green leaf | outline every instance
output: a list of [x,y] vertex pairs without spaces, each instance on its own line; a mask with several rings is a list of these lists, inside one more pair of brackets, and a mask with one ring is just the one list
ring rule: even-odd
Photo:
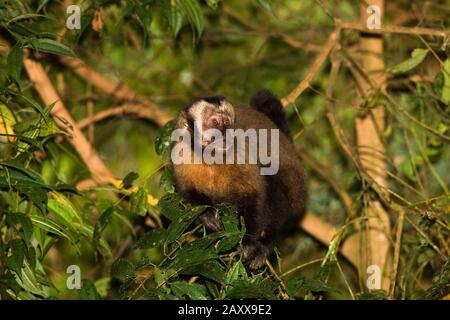
[[170,243],[176,241],[181,235],[192,223],[208,206],[198,206],[186,211],[182,214],[178,216],[178,218],[171,223],[167,230],[167,242]]
[[264,9],[270,13],[273,14],[272,3],[272,1],[270,0],[257,0],[258,4]]
[[139,174],[135,172],[129,172],[125,177],[122,182],[123,186],[123,188],[128,189],[131,187],[132,187],[133,183],[137,178],[138,180]]
[[177,255],[173,260],[168,263],[167,268],[176,270],[181,269],[187,269],[193,266],[199,265],[205,263],[206,261],[218,258],[218,257],[214,249],[210,247],[206,249],[186,249],[184,248],[179,251]]
[[148,198],[146,190],[142,187],[140,187],[137,192],[132,193],[130,199],[130,212],[132,215],[145,216],[147,212],[147,208]]
[[400,63],[390,68],[387,70],[395,74],[398,73],[403,73],[408,71],[414,68],[420,64],[425,58],[428,53],[427,49],[416,48],[418,49],[414,49],[411,55],[411,58]]
[[18,82],[20,79],[20,75],[23,68],[23,50],[21,46],[20,46],[18,42],[10,51],[7,58],[7,71],[10,76],[16,81]]
[[273,293],[279,285],[267,279],[262,278],[262,275],[258,275],[251,279],[247,280],[239,279],[232,282],[229,286],[226,291],[226,297],[232,299],[246,298],[247,299],[251,298],[260,299],[269,299],[274,300],[278,297]]
[[135,274],[135,267],[129,262],[125,260],[121,259],[120,259],[116,261],[115,261],[111,267],[111,276],[114,278],[123,279],[121,280],[134,278]]
[[227,284],[230,284],[235,281],[239,279],[243,279],[247,281],[248,277],[245,267],[240,260],[236,262],[235,262],[233,266],[228,270],[225,280]]
[[174,193],[168,193],[159,200],[158,205],[161,210],[161,214],[167,218],[172,221],[176,220],[179,217],[186,211],[187,206],[183,203],[183,199],[180,194]]
[[9,245],[11,252],[6,258],[6,265],[17,274],[21,276],[21,270],[23,266],[25,256],[27,252],[27,249],[24,242],[21,240],[11,240],[8,245]]
[[164,16],[168,23],[173,35],[176,36],[179,32],[182,26],[183,22],[183,16],[180,10],[173,1],[161,1]]
[[221,216],[222,225],[223,225],[225,232],[230,232],[230,233],[239,231],[239,217],[234,207],[230,205],[226,204],[221,204],[217,206],[217,208]]
[[99,300],[102,298],[101,297],[96,288],[94,284],[90,280],[84,279],[82,281],[82,286],[79,292],[79,299],[82,300]]
[[169,153],[171,142],[170,138],[174,129],[175,129],[175,122],[173,121],[169,121],[169,122],[159,129],[159,133],[156,139],[155,140],[155,150],[157,154],[161,156],[165,156]]
[[172,173],[169,168],[166,167],[162,173],[161,176],[160,181],[160,185],[163,189],[164,191],[168,193],[172,193],[175,192],[173,177]]
[[62,222],[71,226],[72,223],[76,222],[83,223],[83,221],[81,217],[71,202],[65,196],[60,193],[56,192],[52,192],[53,199],[49,199],[47,205],[49,210]]
[[221,0],[206,0],[207,4],[210,8],[215,9],[213,10],[217,9],[218,5],[220,1]]
[[42,38],[38,38],[40,39],[34,39],[30,41],[33,47],[37,50],[43,52],[59,55],[64,55],[72,57],[76,57],[75,53],[68,47],[52,39]]
[[25,214],[21,213],[11,213],[7,215],[7,221],[9,225],[17,227],[19,224],[22,228],[23,236],[23,239],[27,242],[29,242],[33,233],[33,227],[31,219]]
[[221,284],[224,283],[225,277],[225,269],[219,261],[215,260],[211,260],[204,263],[189,267],[185,268],[182,272],[183,274],[196,275],[200,275],[207,278],[215,281]]
[[166,229],[158,228],[159,229],[154,229],[146,233],[140,238],[136,242],[134,245],[134,248],[144,249],[148,249],[153,248],[159,245],[163,244],[167,237],[167,231]]
[[173,294],[175,294],[178,298],[183,299],[187,296],[188,297],[195,300],[208,300],[207,295],[207,291],[205,287],[199,284],[195,283],[191,283],[191,284],[184,281],[177,281],[172,283],[171,282],[170,288]]
[[294,296],[297,292],[301,290],[305,290],[315,292],[340,292],[340,290],[329,286],[325,283],[319,280],[313,279],[306,279],[302,277],[296,277],[289,280],[286,284],[286,291],[290,296]]
[[76,236],[69,230],[60,225],[46,217],[35,215],[31,215],[30,218],[32,222],[35,226],[48,232],[61,237],[66,238],[72,242],[73,243],[77,242],[76,241]]
[[181,9],[182,13],[186,16],[190,23],[194,26],[196,31],[199,36],[202,34],[205,24],[205,20],[200,6],[198,0],[178,0],[177,3],[178,7]]
[[443,103],[447,105],[450,104],[450,59],[446,59],[444,63],[443,69],[442,71],[444,80],[443,83],[441,96],[440,98]]
[[12,162],[2,162],[0,165],[0,189],[14,189],[27,196],[30,201],[42,212],[45,212],[45,207],[46,207],[48,198],[47,193],[51,188],[47,186],[40,176],[36,172],[22,167]]

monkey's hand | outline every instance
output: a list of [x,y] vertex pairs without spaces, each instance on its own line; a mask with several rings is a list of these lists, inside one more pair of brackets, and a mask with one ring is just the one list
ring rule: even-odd
[[219,217],[217,213],[214,212],[214,210],[207,210],[206,212],[199,216],[198,220],[210,231],[215,232],[220,231],[222,228],[221,222]]
[[259,241],[255,239],[248,238],[244,239],[242,249],[242,255],[243,261],[246,267],[251,270],[255,271],[263,267],[264,263],[268,256],[271,251],[271,247],[263,244],[259,242]]

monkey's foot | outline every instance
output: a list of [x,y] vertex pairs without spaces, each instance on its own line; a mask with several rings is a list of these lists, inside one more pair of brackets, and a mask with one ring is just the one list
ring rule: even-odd
[[264,265],[266,260],[270,253],[270,248],[264,245],[258,243],[250,242],[248,243],[243,243],[242,252],[243,261],[245,265],[249,270],[254,271],[258,270]]
[[221,231],[222,227],[221,222],[219,217],[214,212],[210,211],[209,211],[199,216],[199,221],[209,230],[213,232]]

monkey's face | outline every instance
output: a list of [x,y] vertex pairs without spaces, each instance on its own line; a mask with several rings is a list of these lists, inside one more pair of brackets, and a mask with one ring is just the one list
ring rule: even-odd
[[183,112],[178,124],[190,131],[194,140],[194,144],[197,144],[203,148],[213,143],[220,149],[225,147],[226,130],[233,128],[235,119],[235,114],[233,106],[223,97],[207,97],[194,100]]

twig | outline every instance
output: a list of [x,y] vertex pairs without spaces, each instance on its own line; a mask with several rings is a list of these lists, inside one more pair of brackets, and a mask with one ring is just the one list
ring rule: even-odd
[[394,253],[393,270],[393,272],[390,285],[389,295],[391,299],[394,299],[395,287],[396,280],[398,269],[399,261],[401,246],[401,240],[403,229],[405,212],[404,210],[400,210],[398,219],[397,223],[396,238]]
[[303,91],[309,87],[312,80],[319,70],[332,50],[339,39],[340,29],[338,26],[330,35],[321,52],[314,62],[311,68],[305,78],[285,97],[281,99],[282,106],[286,106],[293,102],[301,95]]
[[159,106],[145,98],[137,94],[125,85],[110,80],[88,66],[82,61],[77,59],[64,56],[59,58],[63,64],[70,68],[78,75],[92,85],[105,92],[115,97],[120,100],[132,101],[144,105],[148,108],[148,114],[154,122],[160,126],[163,125],[173,118],[169,113],[165,111]]
[[153,120],[151,111],[146,105],[140,104],[126,103],[119,106],[104,110],[92,115],[77,122],[77,125],[81,130],[92,123],[96,123],[111,117],[120,116],[127,114],[134,115],[142,119],[145,119],[151,121]]
[[[77,151],[89,170],[94,180],[99,183],[110,183],[113,175],[100,157],[81,131],[75,124],[75,122],[62,102],[42,66],[37,62],[25,55],[23,63],[29,77],[35,88],[45,105],[55,104],[52,110],[52,115],[59,127],[67,130],[68,124],[72,127],[73,134],[68,140]],[[64,122],[60,120],[64,118]]]
[[345,22],[340,22],[339,26],[343,29],[351,29],[366,33],[375,34],[397,33],[398,34],[421,35],[435,36],[440,37],[450,37],[450,32],[443,30],[438,30],[429,28],[413,27],[409,27],[390,25],[386,25],[379,29],[369,29],[364,25],[359,23]]

